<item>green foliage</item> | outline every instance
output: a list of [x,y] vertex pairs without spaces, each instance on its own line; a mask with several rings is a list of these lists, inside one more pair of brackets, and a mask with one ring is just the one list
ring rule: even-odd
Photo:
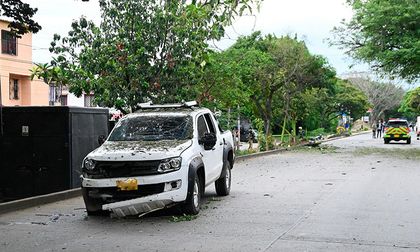
[[416,0],[347,0],[354,12],[352,19],[348,22],[343,21],[342,26],[334,28],[335,37],[331,43],[345,50],[347,54],[359,60],[370,63],[374,69],[382,71],[391,75],[414,81],[420,77],[420,18],[420,2]]
[[297,101],[299,101],[298,114],[298,119],[302,121],[302,126],[310,131],[319,128],[325,128],[330,131],[336,129],[338,117],[344,113],[350,115],[352,117],[357,119],[364,115],[369,107],[368,97],[359,89],[349,83],[349,82],[334,78],[333,80],[323,87],[312,87],[297,95]]
[[323,86],[328,84],[335,75],[334,71],[330,68],[324,58],[310,54],[304,42],[288,36],[278,37],[271,35],[263,37],[260,32],[256,32],[249,36],[240,37],[232,47],[222,53],[220,68],[225,70],[228,74],[225,83],[232,83],[224,88],[215,88],[213,93],[233,93],[234,95],[226,98],[231,102],[252,104],[251,110],[255,116],[264,122],[264,128],[262,132],[266,135],[271,135],[271,127],[274,122],[279,122],[278,117],[287,117],[288,120],[301,118],[305,115],[299,113],[302,105],[299,101],[299,93],[308,88],[314,86]]
[[[258,137],[259,150],[262,151],[273,150],[275,147],[275,138],[271,135],[266,136],[265,134],[259,134]],[[268,142],[268,146],[267,144]]]
[[323,128],[319,128],[308,132],[308,137],[313,137],[321,135],[325,135],[327,134],[325,129]]
[[180,216],[171,216],[170,221],[170,222],[174,222],[177,223],[175,222],[191,221],[197,219],[198,216],[196,215],[188,215],[184,214]]
[[41,30],[41,26],[31,18],[37,13],[37,8],[31,8],[29,4],[24,3],[20,0],[1,0],[0,3],[1,8],[0,9],[0,16],[10,17],[13,21],[9,25],[11,32],[15,34],[18,37],[26,33],[36,33]]
[[338,112],[343,113],[350,114],[353,118],[358,119],[362,117],[366,112],[370,105],[367,96],[359,89],[347,81],[339,80],[337,84],[336,94],[334,98],[335,106]]
[[56,67],[54,67],[46,63],[44,64],[35,64],[35,66],[30,70],[31,74],[30,78],[31,78],[32,81],[34,78],[38,78],[43,80],[46,84],[51,85],[67,85],[67,78],[66,73],[61,70],[60,68]]
[[258,151],[255,149],[249,149],[251,150],[245,149],[247,150],[239,150],[235,151],[235,155],[238,156],[248,155],[256,153]]
[[54,53],[55,57],[52,63],[67,73],[70,91],[79,96],[84,92],[94,92],[97,103],[110,107],[114,106],[123,111],[136,110],[139,103],[151,100],[155,102],[178,102],[184,99],[196,98],[195,85],[203,79],[203,72],[209,56],[208,41],[220,39],[224,34],[224,26],[229,25],[234,17],[250,9],[252,4],[258,4],[260,0],[244,0],[240,1],[230,0],[221,2],[216,0],[187,2],[152,0],[145,1],[129,0],[100,0],[101,24],[97,26],[83,17],[71,24],[72,29],[65,38],[55,35],[51,45],[50,51]]
[[398,111],[401,112],[408,114],[412,117],[413,117],[420,114],[420,87],[418,87],[414,89],[407,92],[404,97],[400,107]]

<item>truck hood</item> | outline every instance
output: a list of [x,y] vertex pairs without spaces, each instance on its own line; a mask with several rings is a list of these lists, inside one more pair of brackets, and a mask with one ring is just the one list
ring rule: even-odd
[[162,140],[158,141],[107,141],[101,146],[89,154],[88,157],[99,161],[131,160],[135,161],[146,160],[157,160],[179,156],[185,150],[191,146],[193,140]]

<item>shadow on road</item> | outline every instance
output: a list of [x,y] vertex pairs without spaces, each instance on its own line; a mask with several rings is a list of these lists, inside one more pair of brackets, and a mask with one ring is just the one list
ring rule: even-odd
[[[167,220],[177,222],[182,221],[186,221],[195,219],[196,217],[184,215],[180,204],[150,213],[140,217],[136,216],[138,215],[127,216],[123,218],[110,218],[110,214],[106,214],[102,216],[87,216],[86,212],[83,218],[87,221],[91,221],[95,222],[98,221],[102,222],[102,223],[108,219],[111,223],[115,220],[126,222],[132,222],[141,220],[145,220],[145,221],[153,219],[160,218],[163,220]],[[208,209],[211,202],[218,201],[222,201],[224,197],[220,197],[214,192],[206,192],[204,196],[202,197],[201,202],[201,208],[200,215]],[[179,218],[184,217],[186,218]]]

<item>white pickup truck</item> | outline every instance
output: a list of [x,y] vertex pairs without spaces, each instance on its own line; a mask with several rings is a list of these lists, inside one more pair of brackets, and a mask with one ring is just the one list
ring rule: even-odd
[[206,187],[214,183],[218,195],[224,196],[229,194],[231,186],[231,171],[235,160],[232,135],[230,131],[222,131],[211,111],[207,109],[185,104],[174,104],[172,105],[143,105],[141,110],[124,117],[118,122],[104,143],[98,148],[87,155],[83,161],[81,180],[83,197],[88,215],[95,215],[113,212],[116,216],[140,215],[168,207],[180,203],[185,214],[198,214],[200,209],[200,200]]

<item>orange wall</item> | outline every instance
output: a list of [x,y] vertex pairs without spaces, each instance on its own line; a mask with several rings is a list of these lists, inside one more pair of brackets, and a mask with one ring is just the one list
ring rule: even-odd
[[[47,85],[40,80],[30,81],[30,70],[33,66],[32,61],[32,34],[24,34],[21,38],[17,38],[17,55],[2,54],[0,49],[0,65],[1,87],[1,92],[2,104],[7,106],[24,105],[48,105],[48,94],[49,90]],[[11,77],[19,79],[19,100],[13,100],[9,99],[9,81]],[[7,21],[0,20],[0,30],[9,30]]]
[[35,106],[48,105],[49,103],[49,95],[48,97],[49,91],[49,86],[44,82],[40,80],[33,80],[31,83],[31,101],[30,105]]

